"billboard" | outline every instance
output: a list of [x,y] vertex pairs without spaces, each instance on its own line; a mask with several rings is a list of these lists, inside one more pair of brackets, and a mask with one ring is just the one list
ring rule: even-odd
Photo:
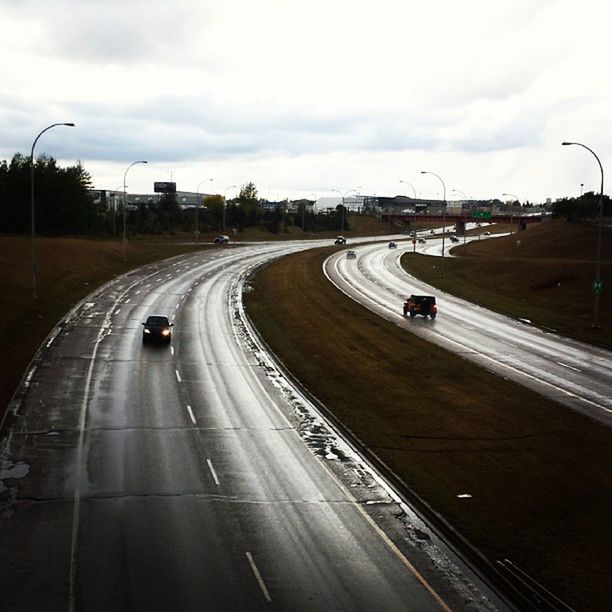
[[154,182],[154,193],[176,193],[176,182]]

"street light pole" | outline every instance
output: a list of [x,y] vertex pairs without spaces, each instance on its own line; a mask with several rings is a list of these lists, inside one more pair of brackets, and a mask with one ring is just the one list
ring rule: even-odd
[[57,126],[63,126],[74,127],[75,123],[55,123],[48,126],[38,133],[32,145],[30,161],[31,169],[31,232],[32,254],[31,258],[32,276],[32,294],[34,299],[37,299],[37,258],[35,232],[35,202],[34,187],[35,183],[34,176],[34,154],[36,143],[43,133]]
[[421,171],[421,174],[430,174],[436,177],[442,183],[443,189],[443,221],[442,244],[442,266],[444,261],[445,237],[446,211],[446,187],[444,182],[441,177],[436,174],[432,172],[426,171]]
[[412,184],[408,182],[403,180],[399,180],[399,184],[400,183],[406,184],[412,188],[414,195],[414,199],[417,199],[417,193],[415,188]]
[[584,144],[576,142],[563,142],[562,145],[576,145],[584,148],[590,152],[596,159],[600,169],[601,177],[601,181],[599,205],[599,212],[597,238],[596,268],[595,273],[595,279],[593,285],[594,294],[593,315],[593,327],[599,327],[599,296],[602,291],[601,272],[602,227],[603,223],[603,205],[604,183],[604,172],[603,167],[599,158],[594,151]]
[[196,239],[197,240],[199,236],[198,216],[199,204],[199,189],[202,183],[209,181],[213,181],[212,177],[207,179],[203,179],[198,185],[196,191],[196,197],[195,220],[195,231],[194,231]]
[[124,173],[123,188],[124,197],[123,200],[123,235],[122,239],[123,261],[127,261],[126,258],[127,236],[127,221],[126,214],[127,204],[126,183],[126,179],[129,169],[133,166],[137,164],[146,164],[149,162],[145,160],[140,160],[134,162],[128,166]]
[[[520,205],[520,199],[515,195],[511,193],[503,193],[502,196],[507,196],[512,197],[517,201],[519,202],[519,207]],[[511,218],[510,222],[512,226],[513,223],[513,202],[511,205]]]
[[[466,194],[462,191],[457,189],[453,189],[452,191],[451,189],[451,194],[454,192],[458,193],[463,196],[464,205],[466,202],[467,204],[467,198]],[[464,245],[466,242],[466,225],[464,221],[463,233],[464,239]],[[463,217],[463,209],[462,212],[461,216]],[[458,233],[458,225],[456,229]]]
[[226,195],[228,190],[234,188],[236,188],[236,184],[231,186],[227,187],[224,192],[223,201],[223,209],[222,226],[222,230],[225,231],[226,221]]
[[346,196],[353,191],[357,191],[362,188],[359,185],[357,188],[353,188],[348,190],[343,194],[343,193],[336,189],[331,190],[341,195],[342,202],[341,209],[341,234],[345,233],[344,232],[344,214],[345,208],[344,201]]

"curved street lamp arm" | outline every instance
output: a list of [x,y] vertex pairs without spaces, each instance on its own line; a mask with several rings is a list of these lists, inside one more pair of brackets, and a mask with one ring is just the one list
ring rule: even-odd
[[414,193],[414,199],[417,199],[417,193],[415,188],[410,182],[402,180],[399,180],[400,183],[406,184],[411,187]]
[[582,143],[574,142],[563,142],[562,145],[576,145],[582,147],[590,152],[596,159],[600,169],[601,175],[601,183],[599,203],[599,220],[597,230],[596,270],[593,288],[594,292],[593,319],[593,327],[599,327],[599,295],[602,289],[601,276],[602,231],[603,219],[603,207],[604,185],[604,171],[600,160],[596,153],[590,148]]
[[582,143],[574,142],[564,142],[561,144],[565,146],[568,145],[574,145],[582,147],[589,151],[596,159],[600,169],[601,175],[601,193],[603,196],[604,182],[604,172],[602,164],[599,158],[595,152],[590,148]]
[[35,146],[40,137],[47,131],[54,127],[62,125],[65,126],[73,127],[76,125],[73,123],[59,122],[61,123],[55,123],[48,126],[41,131],[36,137],[32,145],[31,152],[31,157],[33,162]]

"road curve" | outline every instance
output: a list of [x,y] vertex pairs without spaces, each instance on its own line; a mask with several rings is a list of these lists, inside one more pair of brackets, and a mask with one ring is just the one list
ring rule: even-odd
[[[607,425],[612,427],[612,352],[543,331],[532,326],[485,309],[440,291],[406,273],[400,265],[401,254],[414,248],[412,244],[400,242],[396,250],[380,245],[370,245],[355,247],[357,258],[349,260],[340,252],[329,257],[324,263],[324,270],[330,281],[346,294],[372,311],[418,335],[502,376],[517,382]],[[405,319],[402,309],[403,302],[409,294],[436,295],[439,315],[434,321],[420,317]],[[432,244],[440,239],[428,241],[429,253],[442,252]]]
[[[0,546],[4,556],[0,577],[0,608],[15,610],[56,610],[346,609],[407,610],[494,609],[484,586],[421,524],[337,437],[298,393],[280,381],[269,361],[249,336],[240,301],[241,282],[250,269],[272,259],[317,244],[289,243],[208,250],[147,266],[103,286],[72,311],[41,348],[12,403],[0,437]],[[140,322],[150,313],[170,314],[174,322],[172,346],[142,346]]]

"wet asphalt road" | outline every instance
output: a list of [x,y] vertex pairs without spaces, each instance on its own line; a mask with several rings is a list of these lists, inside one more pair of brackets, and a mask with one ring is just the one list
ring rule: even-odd
[[[415,544],[408,535],[426,530],[411,528],[398,506],[358,465],[340,462],[328,444],[322,456],[311,443],[320,427],[305,431],[304,422],[244,339],[236,304],[239,276],[261,261],[305,247],[295,243],[211,250],[151,265],[106,285],[71,312],[41,350],[12,405],[0,439],[0,547],[3,557],[0,579],[0,608],[15,610],[264,610],[435,610],[465,607],[468,600],[482,610],[490,606],[457,567],[434,551],[420,559],[427,533]],[[171,346],[143,345],[141,322],[151,313],[168,314],[175,322]]]
[[[412,242],[400,241],[397,249],[389,249],[386,244],[355,247],[357,259],[347,260],[344,253],[337,253],[326,260],[325,269],[330,280],[349,296],[383,317],[482,366],[607,425],[612,427],[612,352],[543,331],[523,322],[497,314],[444,293],[407,274],[400,266],[399,260],[403,252],[413,250]],[[436,295],[439,313],[435,321],[421,317],[411,319],[403,317],[403,302],[409,294]],[[441,255],[441,239],[428,239],[427,245],[417,245],[417,251],[433,255]],[[447,239],[445,246],[446,255],[454,245]]]

